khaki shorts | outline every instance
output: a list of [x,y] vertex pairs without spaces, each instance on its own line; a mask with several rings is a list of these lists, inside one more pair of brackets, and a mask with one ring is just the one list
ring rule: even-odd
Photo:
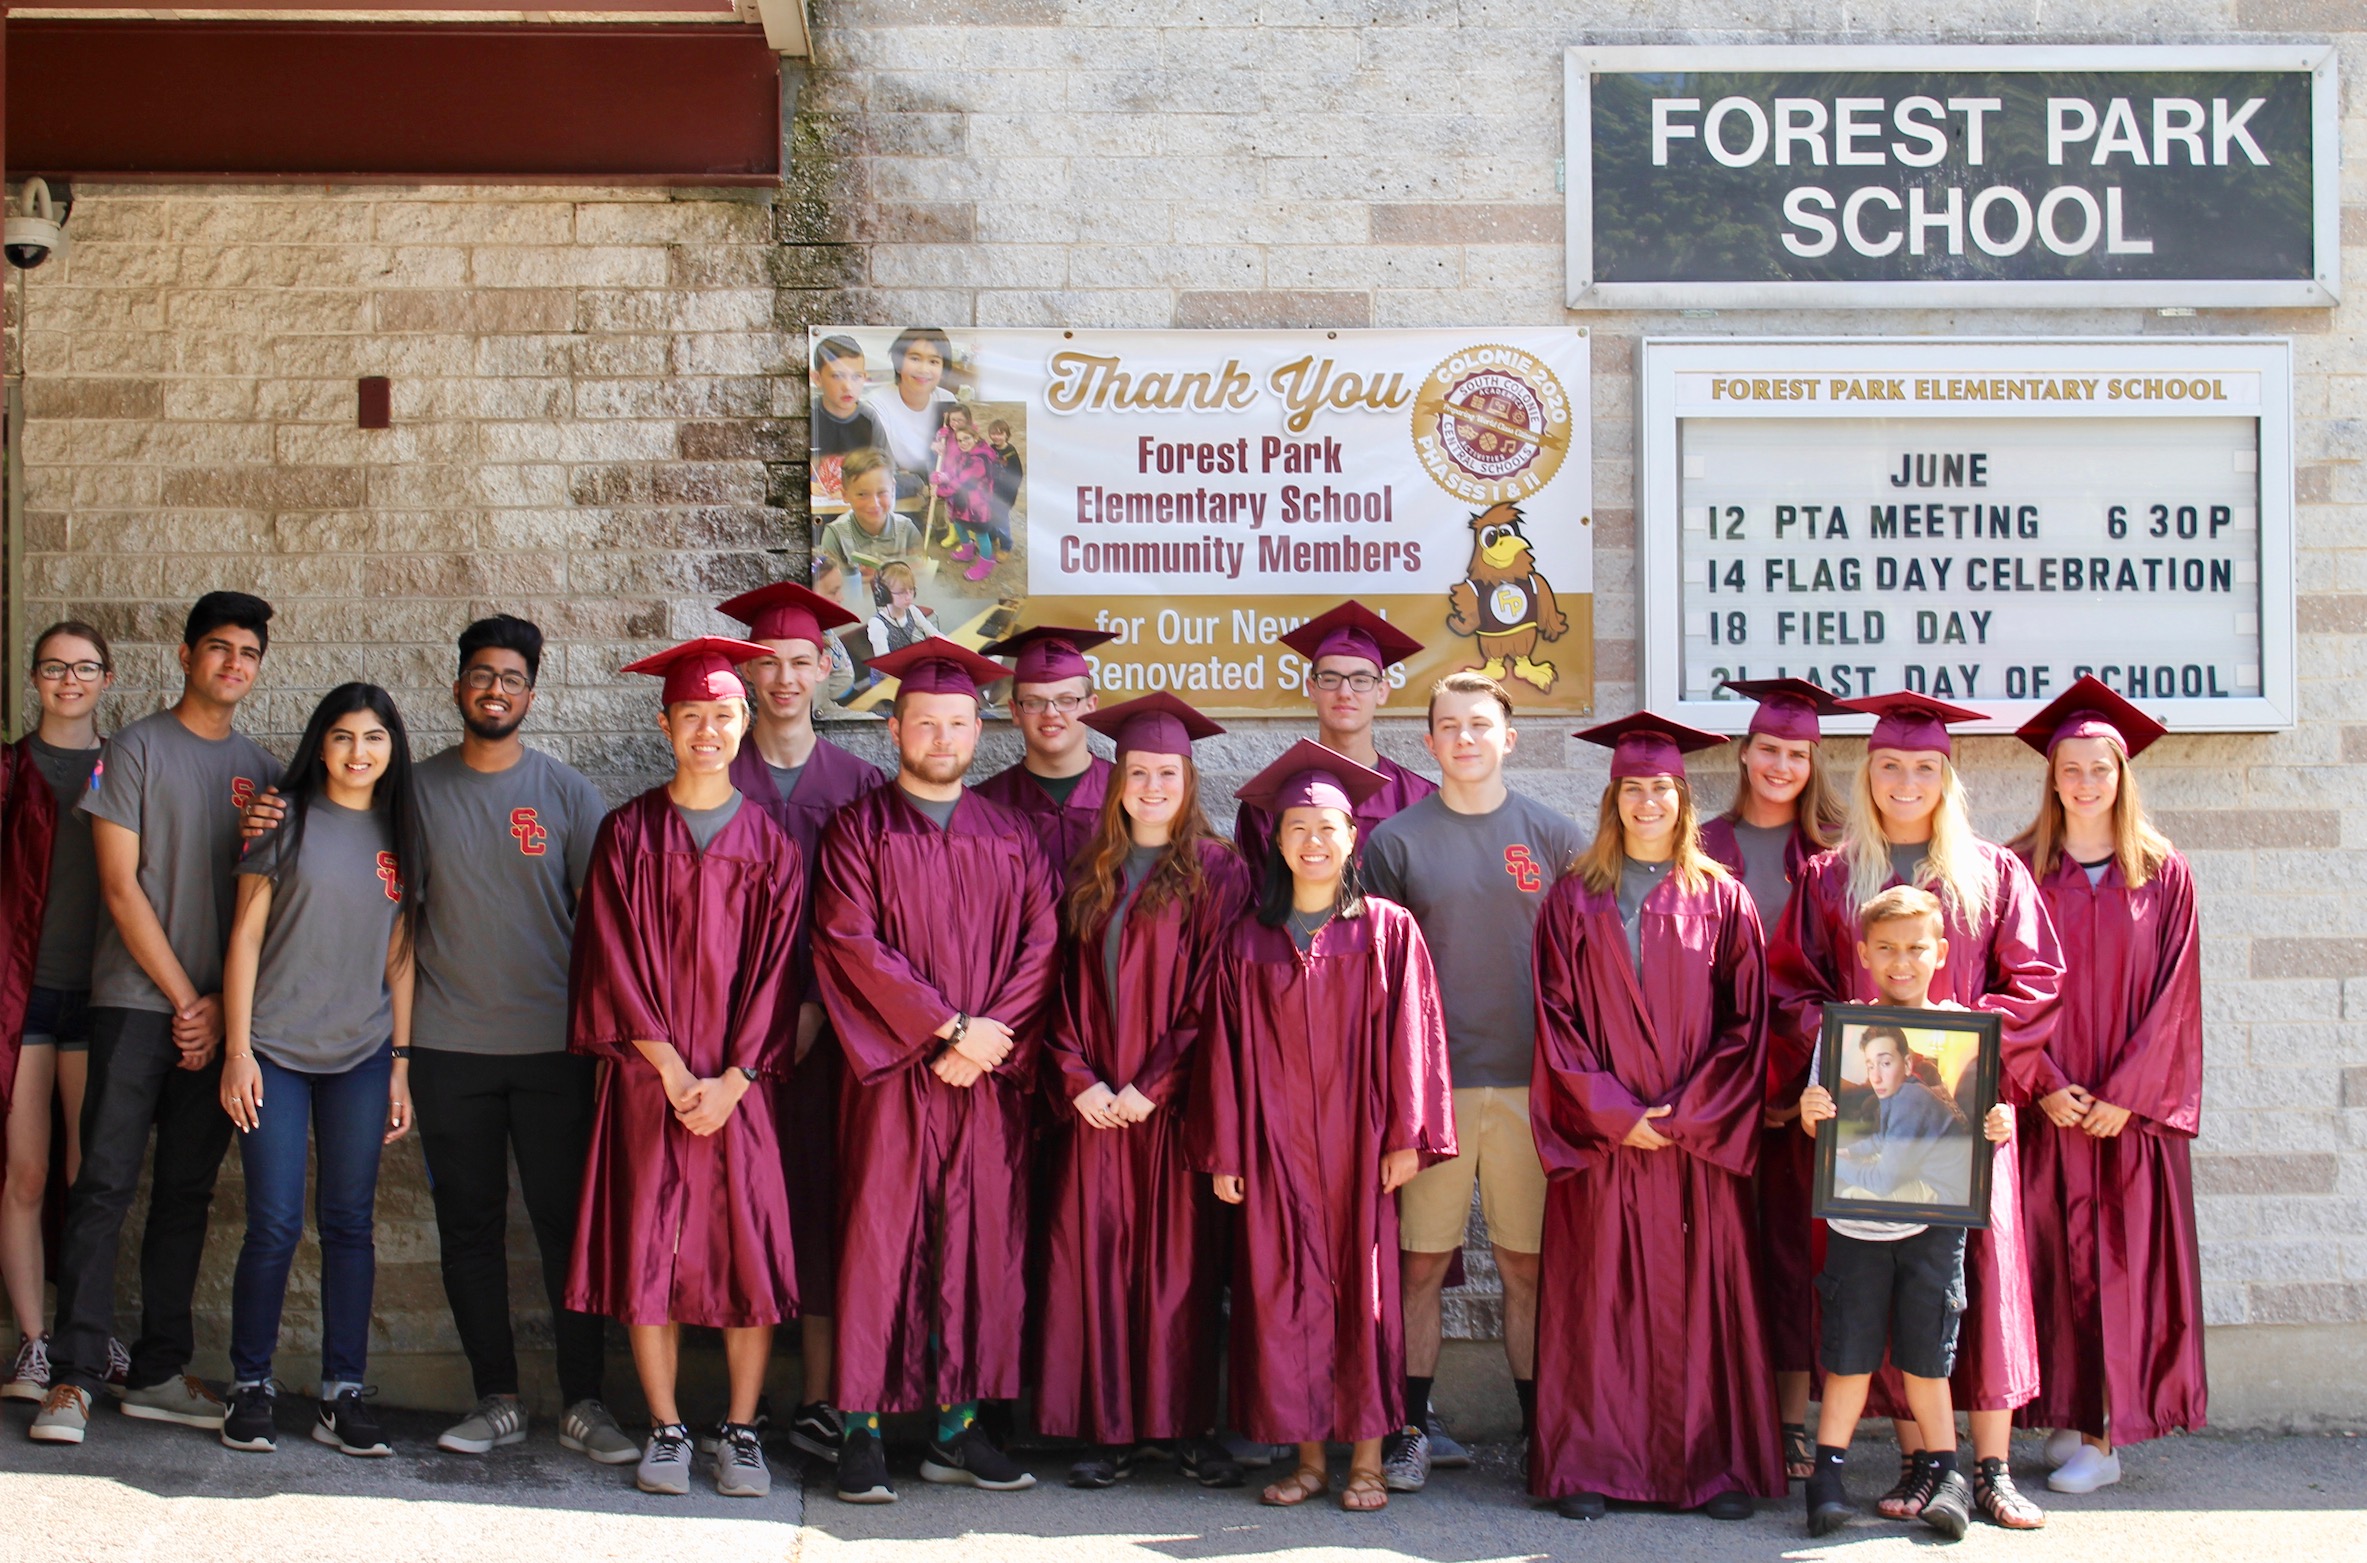
[[1400,1246],[1404,1252],[1443,1253],[1463,1247],[1475,1182],[1492,1243],[1509,1251],[1534,1255],[1540,1248],[1547,1179],[1535,1146],[1530,1119],[1528,1088],[1456,1088],[1452,1094],[1460,1155],[1421,1171],[1399,1194]]

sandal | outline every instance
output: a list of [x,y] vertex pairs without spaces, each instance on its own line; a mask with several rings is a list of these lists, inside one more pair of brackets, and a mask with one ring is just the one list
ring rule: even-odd
[[1784,1442],[1785,1475],[1788,1481],[1804,1481],[1814,1474],[1815,1450],[1804,1422],[1780,1424]]
[[1328,1472],[1322,1468],[1301,1466],[1287,1479],[1267,1486],[1260,1494],[1260,1502],[1268,1506],[1285,1507],[1297,1506],[1328,1490]]
[[1883,1518],[1906,1520],[1917,1518],[1938,1483],[1937,1465],[1914,1454],[1903,1454],[1900,1476],[1897,1483],[1877,1501],[1877,1511]]
[[2004,1459],[1979,1460],[1974,1485],[1974,1502],[1985,1517],[2001,1527],[2014,1530],[2034,1530],[2045,1526],[2048,1518],[2037,1504],[2019,1492]]
[[1378,1469],[1352,1468],[1339,1498],[1340,1508],[1351,1513],[1374,1512],[1387,1507],[1389,1497],[1383,1473]]

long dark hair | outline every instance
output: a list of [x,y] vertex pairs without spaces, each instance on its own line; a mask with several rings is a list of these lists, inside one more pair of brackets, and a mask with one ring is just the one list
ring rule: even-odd
[[[1294,879],[1278,847],[1280,816],[1276,816],[1271,834],[1263,845],[1262,884],[1256,918],[1259,923],[1270,928],[1283,926],[1293,910]],[[1364,889],[1361,882],[1360,857],[1363,840],[1359,832],[1356,850],[1351,852],[1343,864],[1335,899],[1335,915],[1342,918],[1360,918],[1364,911]]]
[[373,684],[350,682],[333,688],[317,705],[277,787],[289,810],[282,828],[288,832],[278,864],[292,869],[301,851],[310,804],[326,792],[326,769],[320,755],[329,729],[344,716],[367,710],[385,725],[391,741],[390,765],[373,790],[373,808],[387,817],[402,893],[398,913],[398,950],[409,953],[420,908],[425,898],[428,863],[413,790],[411,749],[400,711],[387,691]]

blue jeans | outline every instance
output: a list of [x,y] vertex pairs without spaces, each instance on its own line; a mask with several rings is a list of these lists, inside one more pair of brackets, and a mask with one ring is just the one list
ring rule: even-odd
[[263,1092],[257,1126],[240,1140],[246,1184],[247,1230],[235,1271],[230,1355],[235,1379],[244,1384],[269,1378],[280,1329],[287,1279],[302,1231],[308,1133],[317,1154],[316,1222],[321,1252],[321,1355],[323,1380],[358,1383],[364,1380],[374,1283],[374,1200],[387,1117],[392,1058],[390,1044],[350,1070],[332,1075],[290,1070],[257,1053]]

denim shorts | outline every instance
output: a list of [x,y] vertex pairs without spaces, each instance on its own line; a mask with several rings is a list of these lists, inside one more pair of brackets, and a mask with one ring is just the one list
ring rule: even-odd
[[84,1052],[89,1049],[90,1037],[87,990],[60,990],[35,986],[30,991],[21,1034],[21,1045],[25,1047],[54,1046],[61,1052]]

